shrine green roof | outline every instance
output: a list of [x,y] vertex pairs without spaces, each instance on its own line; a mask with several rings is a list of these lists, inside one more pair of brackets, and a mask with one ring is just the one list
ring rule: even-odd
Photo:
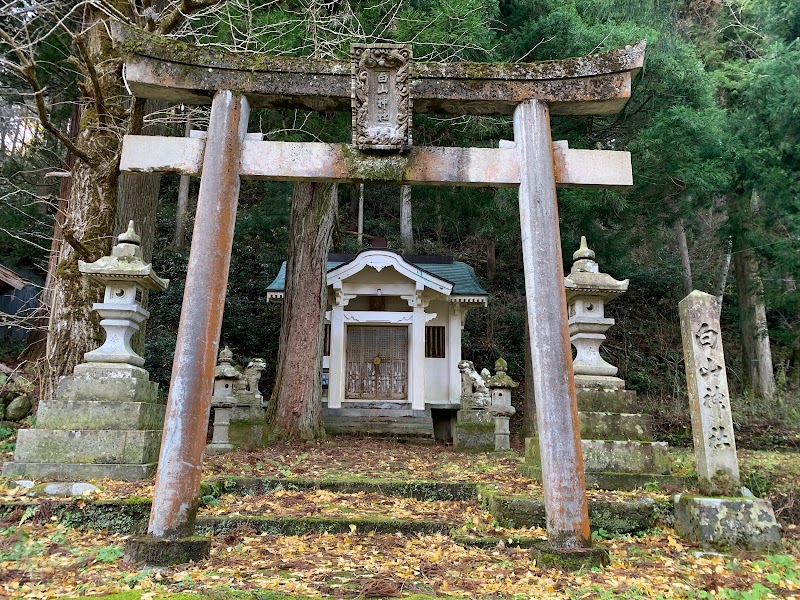
[[[488,296],[488,292],[482,288],[472,267],[464,262],[456,261],[437,263],[419,263],[408,261],[413,266],[453,285],[451,296]],[[285,286],[286,262],[284,260],[277,275],[267,288],[267,292],[282,292]],[[350,261],[336,261],[329,260],[325,269],[329,272]]]

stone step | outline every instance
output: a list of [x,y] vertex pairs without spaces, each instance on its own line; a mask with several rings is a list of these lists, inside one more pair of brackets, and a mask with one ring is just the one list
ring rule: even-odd
[[[670,463],[668,453],[668,444],[664,442],[582,440],[582,449],[585,472],[601,472],[654,474],[668,475]],[[538,438],[525,438],[525,464],[535,469],[541,466]]]
[[399,519],[381,516],[373,517],[354,517],[345,515],[341,517],[270,517],[264,516],[198,517],[195,526],[195,533],[218,535],[228,533],[244,527],[249,527],[261,534],[284,535],[297,535],[317,533],[338,534],[356,532],[360,534],[367,533],[390,534],[400,533],[407,534],[424,534],[447,533],[463,524],[440,521],[405,519]]
[[[646,489],[654,485],[660,490],[673,492],[688,489],[696,485],[696,478],[657,474],[645,473],[589,472],[585,472],[585,484],[587,489],[633,491],[639,489]],[[541,468],[526,464],[521,464],[518,468],[520,473],[537,481],[542,481]]]
[[603,390],[581,389],[577,389],[576,392],[578,407],[579,411],[592,412],[623,413],[636,414],[641,412],[640,407],[637,401],[637,395],[635,391],[629,390],[613,390],[607,391]]
[[28,463],[101,464],[144,464],[157,462],[161,438],[161,430],[64,430],[42,429],[22,429],[18,431],[14,462]]
[[43,481],[63,481],[86,480],[108,478],[121,481],[134,481],[146,479],[152,476],[158,467],[156,462],[140,464],[67,463],[52,463],[16,462],[4,463],[2,474],[7,477],[31,479]]
[[433,420],[430,409],[422,410],[412,410],[408,404],[382,403],[357,403],[361,406],[344,405],[341,409],[323,408],[323,421],[327,432],[333,434],[352,434],[393,437],[407,437],[433,440],[434,436]]
[[217,498],[224,494],[231,494],[240,496],[264,494],[281,489],[301,491],[316,490],[326,490],[344,494],[375,493],[390,496],[429,501],[453,501],[476,500],[479,495],[479,484],[465,482],[446,482],[426,480],[395,480],[350,478],[344,479],[335,478],[314,480],[291,477],[271,477],[263,478],[232,476],[226,476],[203,481],[200,496],[205,497],[209,496]]
[[653,419],[650,415],[622,413],[591,412],[579,412],[581,438],[585,440],[616,440],[653,441],[652,430]]
[[42,401],[37,412],[37,428],[55,430],[156,430],[162,427],[166,408],[165,404],[139,402],[88,401],[67,400],[55,400],[50,402]]
[[[668,500],[655,501],[649,500],[622,501],[588,500],[588,507],[591,529],[603,529],[609,532],[625,534],[644,531],[662,523],[665,516],[671,512],[672,502]],[[486,500],[487,508],[498,523],[513,527],[546,527],[546,516],[543,500],[520,496],[506,496],[499,494],[488,495]]]

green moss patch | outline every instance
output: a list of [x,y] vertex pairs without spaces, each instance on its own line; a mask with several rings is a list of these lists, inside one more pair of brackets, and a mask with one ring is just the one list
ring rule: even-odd
[[269,478],[225,477],[204,481],[201,490],[201,497],[218,497],[225,493],[240,495],[256,495],[282,489],[301,491],[321,489],[334,492],[351,494],[363,492],[415,499],[425,501],[436,501],[475,500],[478,496],[478,484],[467,483],[414,480],[405,481],[359,478],[344,478],[313,480],[294,478]]
[[320,517],[278,518],[249,516],[247,517],[202,517],[197,519],[195,528],[198,533],[210,533],[214,535],[229,533],[237,530],[250,530],[260,533],[279,535],[300,535],[312,533],[327,533],[331,534],[348,533],[391,533],[418,534],[447,533],[460,524],[432,521],[396,519],[371,517],[367,518]]

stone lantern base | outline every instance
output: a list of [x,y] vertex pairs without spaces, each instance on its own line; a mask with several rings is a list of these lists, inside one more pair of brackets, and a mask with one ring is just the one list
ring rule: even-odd
[[4,465],[2,475],[52,481],[68,481],[104,478],[129,481],[146,478],[155,472],[158,458],[166,405],[158,397],[158,384],[150,381],[146,370],[131,365],[106,363],[86,363],[76,367],[73,375],[60,378],[54,400],[39,405],[36,429],[19,429],[14,461]]
[[[577,397],[586,483],[587,487],[612,490],[631,490],[651,484],[667,487],[685,487],[685,479],[670,474],[670,463],[668,443],[654,441],[652,434],[652,416],[640,414],[635,391],[620,389],[595,389],[577,389]],[[525,438],[525,458],[520,470],[526,475],[536,479],[541,479],[541,470],[538,437]]]

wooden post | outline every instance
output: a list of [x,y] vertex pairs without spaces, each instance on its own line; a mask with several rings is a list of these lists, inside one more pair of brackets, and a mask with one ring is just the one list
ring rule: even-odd
[[174,539],[193,535],[202,465],[225,298],[240,184],[239,167],[242,142],[246,133],[250,106],[243,96],[224,90],[216,93],[212,105],[184,296],[175,352],[158,468],[148,530],[148,535],[155,538]]
[[514,112],[514,135],[520,163],[519,201],[528,323],[537,414],[537,420],[548,535],[551,545],[556,548],[585,548],[591,545],[580,434],[568,329],[565,292],[548,108],[544,101],[530,100],[520,104]]

